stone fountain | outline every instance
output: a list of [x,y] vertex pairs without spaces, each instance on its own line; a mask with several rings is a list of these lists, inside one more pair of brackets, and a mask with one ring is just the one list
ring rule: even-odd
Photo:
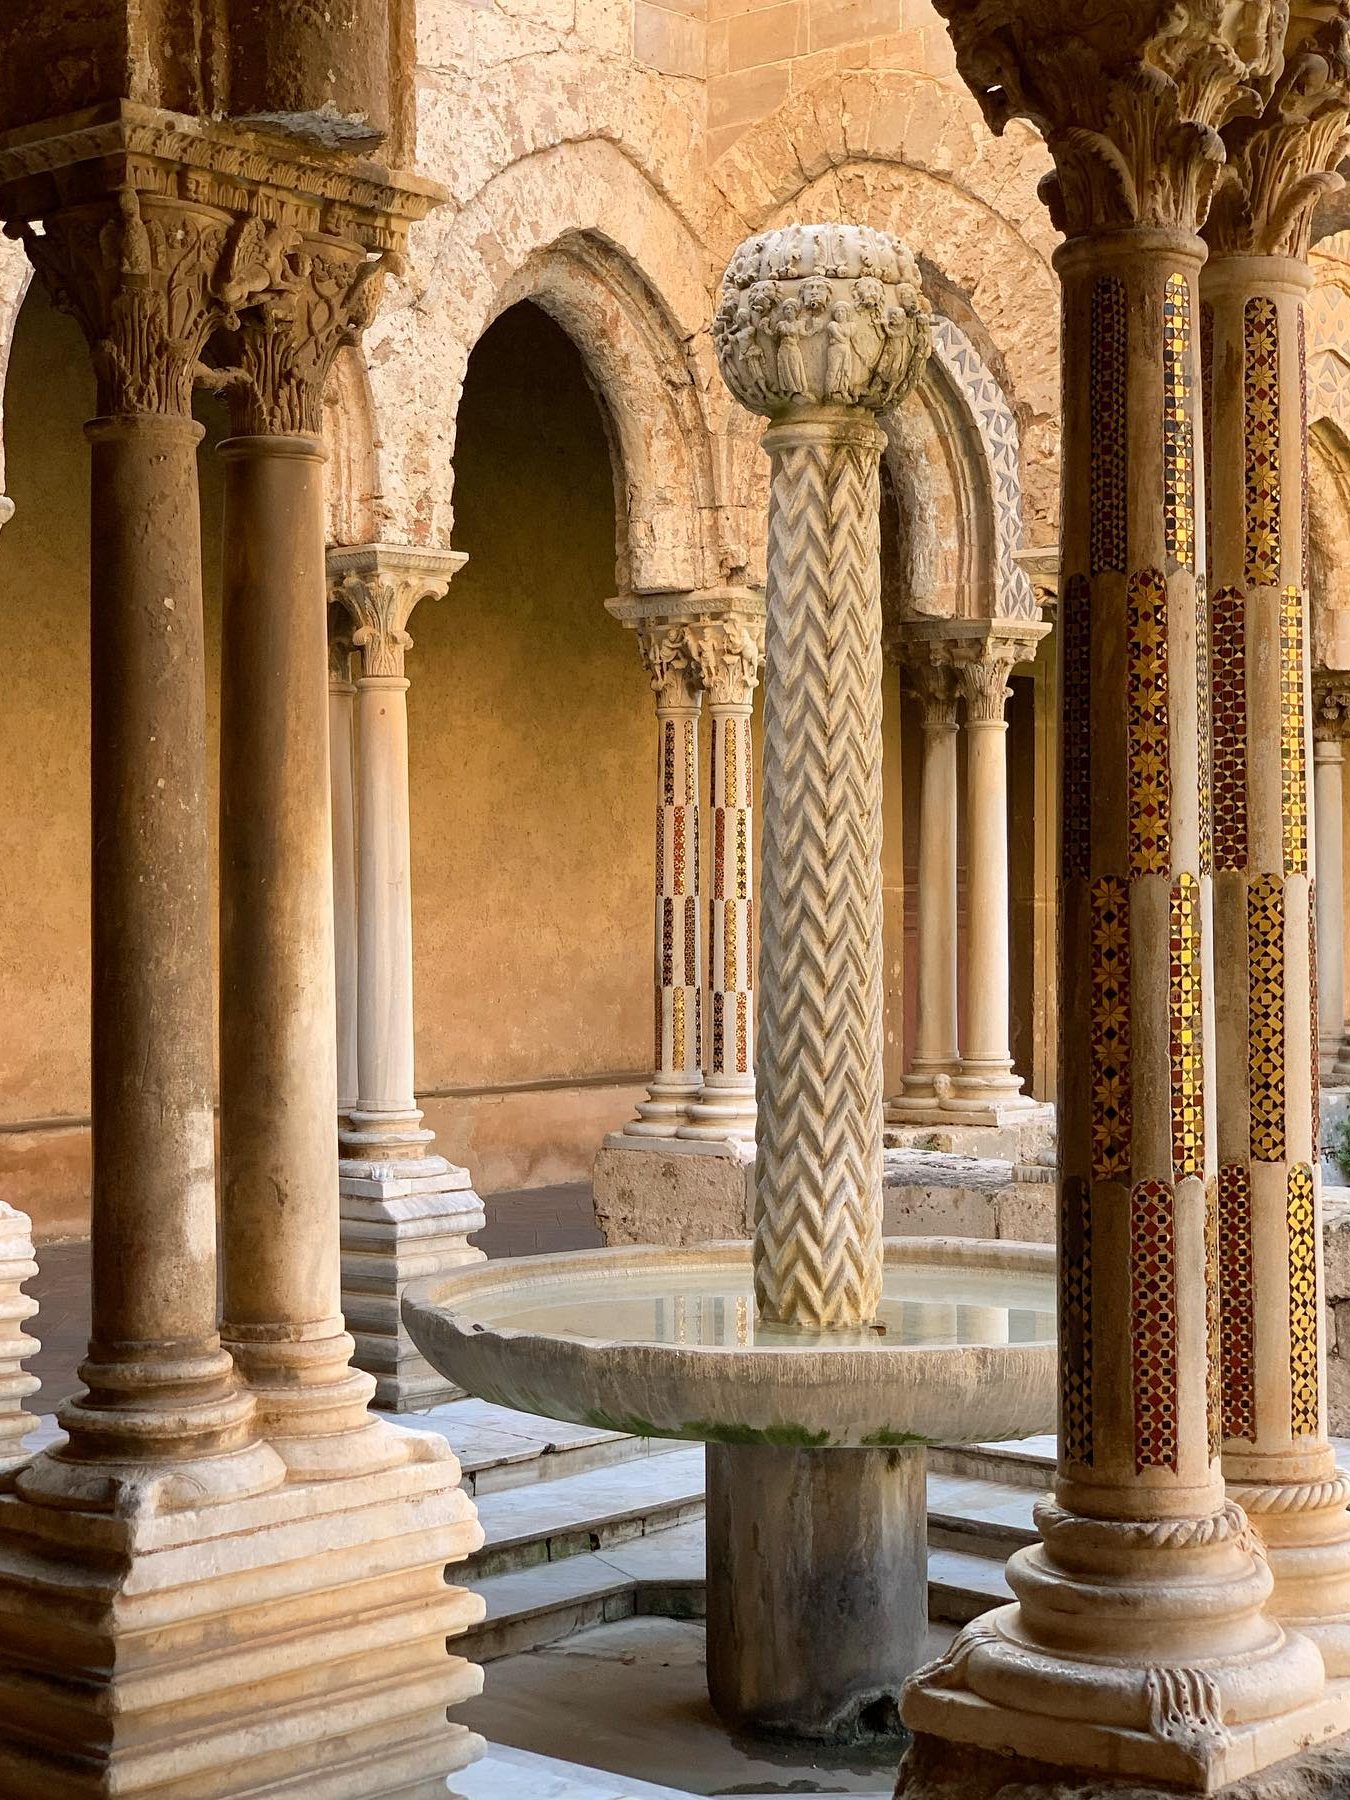
[[589,1252],[468,1267],[404,1297],[404,1319],[427,1360],[470,1391],[503,1404],[642,1433],[698,1439],[708,1443],[708,1683],[716,1710],[733,1727],[829,1739],[894,1729],[899,1689],[921,1658],[926,1619],[924,1444],[1026,1435],[1054,1425],[1054,1254],[1048,1247],[945,1239],[882,1240],[881,649],[878,474],[883,435],[874,417],[911,391],[930,348],[928,313],[912,253],[886,233],[823,223],[768,232],[741,245],[728,268],[713,333],[724,377],[741,404],[771,420],[764,442],[772,460],[764,711],[761,985],[754,1243]]

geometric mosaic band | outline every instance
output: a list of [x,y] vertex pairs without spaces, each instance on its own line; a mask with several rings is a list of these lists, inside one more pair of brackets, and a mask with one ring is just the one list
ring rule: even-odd
[[1177,1371],[1178,1365],[1175,1200],[1170,1184],[1148,1180],[1137,1184],[1131,1195],[1130,1235],[1131,1337],[1133,1368],[1134,1449],[1136,1473],[1148,1468],[1178,1469]]
[[1062,811],[1061,828],[1062,874],[1065,880],[1088,878],[1090,863],[1091,789],[1090,600],[1088,580],[1080,574],[1071,576],[1065,586],[1060,624],[1062,671]]
[[1092,290],[1090,328],[1090,536],[1091,572],[1125,571],[1127,536],[1127,346],[1128,312],[1125,284],[1117,277],[1099,277]]
[[1282,877],[1271,875],[1252,876],[1247,885],[1248,1051],[1250,1154],[1255,1161],[1282,1162],[1286,1154],[1285,1005],[1285,895]]
[[1291,1432],[1295,1437],[1316,1435],[1319,1429],[1318,1384],[1318,1323],[1314,1176],[1308,1164],[1298,1163],[1289,1170],[1287,1215],[1289,1272],[1291,1407]]
[[1207,1410],[1208,1444],[1211,1459],[1219,1455],[1222,1444],[1222,1386],[1220,1292],[1218,1237],[1218,1179],[1212,1178],[1207,1184],[1204,1231],[1206,1281]]
[[1180,565],[1194,569],[1196,544],[1194,511],[1195,481],[1191,354],[1190,283],[1184,275],[1174,274],[1166,280],[1163,305],[1164,503],[1165,542],[1168,555]]
[[1169,1000],[1173,1181],[1203,1175],[1205,1154],[1203,1093],[1204,1083],[1201,969],[1200,889],[1197,877],[1185,872],[1172,884],[1170,908],[1170,987]]
[[1280,516],[1279,341],[1277,305],[1267,296],[1253,296],[1245,302],[1243,328],[1243,399],[1245,515],[1245,579],[1250,586],[1278,586],[1280,579]]
[[1080,1177],[1066,1177],[1061,1185],[1059,1244],[1059,1330],[1061,1389],[1061,1449],[1066,1461],[1090,1467],[1093,1459],[1092,1381],[1093,1377],[1092,1311],[1092,1234],[1091,1193],[1088,1183]]
[[1170,874],[1170,824],[1171,802],[1168,695],[1167,582],[1157,570],[1145,569],[1130,576],[1127,593],[1127,695],[1129,836],[1131,872],[1137,874]]
[[1211,627],[1208,595],[1203,579],[1196,586],[1196,665],[1199,808],[1199,872],[1205,876],[1211,874],[1213,866],[1213,698],[1211,674]]
[[1218,1218],[1219,1250],[1219,1286],[1221,1299],[1223,1434],[1228,1440],[1256,1441],[1255,1380],[1255,1277],[1250,1173],[1245,1163],[1220,1164]]
[[1281,744],[1283,826],[1283,860],[1285,873],[1308,872],[1309,820],[1308,816],[1306,727],[1304,700],[1304,642],[1302,593],[1291,584],[1282,590],[1280,602]]
[[1091,915],[1090,975],[1091,989],[1090,1063],[1092,1143],[1091,1165],[1093,1181],[1128,1180],[1131,1170],[1130,963],[1129,885],[1122,877],[1101,877],[1092,883],[1089,892]]
[[1247,739],[1245,599],[1241,590],[1224,585],[1213,592],[1210,610],[1210,634],[1212,650],[1212,711],[1213,767],[1212,798],[1214,862],[1218,869],[1239,871],[1247,867]]

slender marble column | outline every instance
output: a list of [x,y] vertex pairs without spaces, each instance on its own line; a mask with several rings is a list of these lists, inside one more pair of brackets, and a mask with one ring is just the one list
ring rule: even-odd
[[219,448],[225,466],[221,724],[221,1096],[223,1335],[256,1394],[265,1429],[295,1475],[338,1477],[407,1460],[409,1446],[366,1411],[375,1384],[350,1364],[354,1345],[342,1321],[337,1183],[334,942],[321,421],[323,387],[333,358],[365,312],[378,265],[341,240],[319,239],[290,267],[292,305],[251,309],[222,351],[238,362],[223,373],[235,434]]
[[[760,1036],[754,1273],[760,1335],[861,1331],[872,1323],[881,1295],[882,1049],[881,790],[882,661],[879,540],[879,410],[901,402],[917,380],[931,342],[916,263],[904,245],[869,229],[819,224],[770,232],[741,245],[726,274],[714,335],[724,378],[740,402],[771,420],[763,441],[771,459],[764,720]],[[720,1447],[710,1463],[708,1688],[721,1715],[733,1724],[822,1736],[858,1728],[863,1711],[896,1696],[923,1640],[925,1582],[911,1496],[922,1489],[922,1452],[864,1452],[845,1470],[833,1452]],[[762,1522],[776,1518],[815,1546],[810,1577],[770,1567]],[[821,1619],[847,1620],[846,1631],[822,1632]]]
[[215,296],[228,281],[250,292],[219,212],[124,189],[46,218],[42,234],[20,227],[29,257],[56,300],[75,313],[94,351],[100,415],[86,428],[91,445],[92,1097],[91,1342],[81,1374],[88,1390],[59,1410],[68,1440],[35,1459],[17,1478],[24,1497],[96,1509],[202,1503],[276,1486],[285,1473],[276,1455],[258,1441],[254,1401],[240,1389],[217,1332],[213,1117],[213,1041],[203,636],[196,452],[202,433],[190,416],[194,369],[221,310]]
[[1060,1161],[1060,1425],[1055,1496],[1036,1509],[1041,1543],[1015,1553],[1007,1568],[1015,1601],[972,1623],[908,1689],[903,1716],[916,1735],[899,1777],[905,1796],[934,1792],[950,1739],[1002,1753],[971,1761],[965,1791],[975,1800],[1006,1785],[1008,1754],[1046,1765],[1017,1779],[1050,1782],[1052,1766],[1209,1790],[1291,1754],[1337,1721],[1316,1645],[1267,1613],[1272,1573],[1222,1478],[1214,1092],[1214,1003],[1207,776],[1209,678],[1203,659],[1203,571],[1198,277],[1205,250],[1198,236],[1217,169],[1216,132],[1280,66],[1277,15],[1221,14],[1196,4],[1118,7],[1105,28],[1064,4],[1027,5],[1013,34],[981,0],[937,0],[951,27],[959,67],[999,129],[1015,112],[1040,126],[1056,165],[1040,187],[1068,239],[1055,256],[1063,291],[1063,651]]
[[1313,678],[1314,784],[1314,813],[1316,856],[1316,922],[1318,953],[1319,1041],[1320,1079],[1327,1086],[1344,1085],[1350,1053],[1345,1027],[1344,930],[1344,859],[1343,822],[1344,742],[1350,730],[1350,679],[1341,671],[1316,671]]
[[909,1071],[902,1079],[903,1093],[888,1103],[887,1114],[898,1122],[924,1122],[939,1115],[939,1082],[944,1092],[959,1069],[957,828],[959,799],[957,760],[957,682],[949,659],[926,646],[917,649],[906,668],[908,687],[919,703],[922,740],[919,807],[918,880],[916,927],[917,961],[915,1048]]
[[401,1296],[408,1283],[483,1257],[467,1240],[486,1223],[468,1172],[434,1152],[435,1133],[424,1127],[415,1096],[412,921],[406,653],[412,644],[407,625],[418,601],[443,597],[464,554],[369,544],[328,552],[330,591],[354,621],[353,642],[360,658],[357,688],[359,751],[357,1046],[358,1096],[340,1140],[343,1307],[356,1338],[358,1364],[377,1378],[377,1403],[400,1411],[452,1398],[454,1391],[417,1351],[401,1322]]
[[1034,1105],[1021,1091],[1022,1079],[1012,1073],[1010,1003],[1007,736],[1006,708],[1011,670],[1047,627],[1005,627],[994,624],[982,642],[962,644],[956,666],[964,698],[967,739],[967,945],[966,1030],[960,1070],[944,1105],[953,1112],[999,1123]]
[[709,904],[708,983],[710,1002],[708,1065],[699,1097],[689,1107],[689,1121],[678,1129],[679,1138],[753,1143],[755,1134],[753,870],[754,774],[752,728],[753,697],[763,657],[764,625],[762,610],[747,618],[733,612],[693,628],[694,651],[709,704],[711,745],[712,891]]
[[[1350,1481],[1338,1468],[1327,1434],[1321,1273],[1318,971],[1313,824],[1307,786],[1311,743],[1308,667],[1307,410],[1304,303],[1313,281],[1306,260],[1313,196],[1293,208],[1271,181],[1271,167],[1306,176],[1339,161],[1350,96],[1350,62],[1343,31],[1306,30],[1296,14],[1286,46],[1287,72],[1263,114],[1226,128],[1231,176],[1215,202],[1206,233],[1210,254],[1200,281],[1208,371],[1210,610],[1216,703],[1213,720],[1218,1192],[1225,1479],[1264,1541],[1276,1586],[1269,1612],[1314,1639],[1331,1675],[1350,1675]],[[1307,93],[1296,69],[1309,49],[1321,58],[1319,79]]]
[[700,832],[698,728],[702,697],[701,680],[686,623],[637,621],[638,643],[656,700],[657,738],[656,878],[654,957],[656,1065],[647,1100],[637,1106],[638,1117],[624,1126],[624,1136],[674,1138],[701,1091],[702,995],[702,938],[700,914]]
[[328,712],[333,858],[334,924],[336,990],[338,1126],[346,1127],[358,1093],[356,819],[354,777],[356,688],[351,678],[352,624],[347,609],[329,604],[328,613]]

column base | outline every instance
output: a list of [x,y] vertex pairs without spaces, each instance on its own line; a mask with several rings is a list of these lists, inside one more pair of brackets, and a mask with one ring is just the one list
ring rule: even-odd
[[0,1495],[0,1785],[6,1800],[227,1800],[246,1792],[252,1800],[359,1800],[444,1795],[446,1778],[481,1754],[481,1739],[446,1721],[446,1711],[479,1693],[482,1673],[446,1645],[484,1615],[481,1599],[445,1584],[445,1564],[465,1560],[483,1541],[472,1503],[459,1488],[460,1468],[441,1438],[421,1434],[398,1469],[321,1485],[297,1482],[253,1500],[166,1513],[153,1506],[117,1518],[31,1505],[13,1495]]
[[1022,1092],[1022,1079],[1012,1073],[1011,1063],[1000,1059],[984,1062],[968,1058],[963,1061],[961,1072],[954,1077],[943,1104],[949,1116],[956,1115],[969,1120],[1001,1125],[1012,1123],[1041,1104]]
[[940,1117],[944,1098],[951,1092],[953,1082],[961,1067],[959,1060],[947,1059],[927,1063],[917,1057],[909,1072],[901,1078],[901,1092],[884,1101],[884,1115],[887,1123],[918,1124],[929,1122],[932,1115]]
[[755,1152],[754,1143],[680,1138],[635,1138],[622,1131],[608,1134],[595,1158],[592,1177],[597,1221],[607,1244],[687,1244],[750,1237],[753,1231]]
[[1227,1479],[1227,1494],[1241,1507],[1264,1545],[1275,1586],[1267,1611],[1288,1629],[1308,1637],[1317,1646],[1329,1677],[1350,1678],[1350,1493],[1350,1477],[1335,1466],[1332,1451],[1324,1449],[1325,1472],[1317,1479],[1262,1480],[1253,1469]]
[[37,1275],[29,1220],[26,1215],[0,1201],[0,1480],[30,1460],[23,1449],[23,1439],[38,1422],[21,1404],[40,1387],[39,1378],[25,1373],[22,1363],[38,1352],[39,1343],[22,1329],[24,1322],[32,1318],[38,1310],[37,1302],[23,1292],[23,1283]]
[[[1161,1647],[1180,1622],[1160,1620],[1159,1646],[1130,1651],[1120,1639],[1136,1645],[1144,1638],[1142,1608],[1120,1609],[1126,1594],[1109,1582],[1102,1590],[1100,1617],[1099,1650],[1076,1653],[1048,1649],[1029,1637],[1017,1603],[995,1609],[963,1628],[944,1656],[917,1673],[905,1691],[901,1715],[911,1732],[1012,1757],[1032,1759],[1060,1771],[1055,1796],[1067,1786],[1064,1772],[1110,1775],[1124,1784],[1169,1784],[1180,1791],[1210,1794],[1350,1729],[1350,1683],[1326,1683],[1319,1654],[1308,1639],[1269,1622],[1258,1638],[1237,1630],[1231,1654],[1215,1654],[1213,1605],[1230,1604],[1209,1591],[1189,1601],[1185,1576],[1170,1595],[1177,1612],[1195,1606],[1197,1652],[1183,1661]],[[1065,1588],[1063,1629],[1082,1635],[1094,1600],[1087,1584]],[[1043,1576],[1036,1548],[1015,1554],[1009,1573],[1017,1589],[1016,1566]],[[925,1795],[924,1786],[906,1787],[903,1778],[897,1794]],[[1230,1605],[1235,1616],[1243,1610],[1241,1594]]]
[[463,1264],[484,1259],[484,1253],[467,1240],[485,1226],[484,1208],[467,1172],[437,1156],[375,1165],[352,1161],[340,1164],[341,1268],[343,1313],[355,1345],[354,1362],[375,1380],[375,1406],[397,1412],[429,1408],[459,1396],[462,1391],[427,1363],[410,1339],[401,1318],[402,1294],[410,1282],[433,1278]]
[[672,1138],[689,1119],[691,1107],[698,1099],[702,1091],[702,1077],[664,1076],[657,1074],[649,1088],[649,1098],[637,1104],[637,1118],[628,1122],[622,1129],[622,1136],[632,1138]]
[[[918,1732],[902,1758],[894,1800],[1012,1800],[1118,1800],[1176,1800],[1179,1789],[1173,1782],[1162,1785],[1146,1779],[1065,1767],[991,1749],[982,1749]],[[1204,1791],[1221,1794],[1223,1800],[1339,1800],[1350,1791],[1350,1748],[1335,1742],[1325,1748],[1304,1750],[1256,1773]]]
[[754,1077],[711,1075],[706,1077],[698,1098],[689,1105],[687,1122],[678,1128],[677,1135],[680,1139],[718,1143],[754,1144],[757,1112]]

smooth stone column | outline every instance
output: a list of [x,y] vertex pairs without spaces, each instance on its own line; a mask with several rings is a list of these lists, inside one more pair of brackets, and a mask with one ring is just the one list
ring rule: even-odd
[[[1275,1584],[1269,1613],[1313,1638],[1331,1675],[1350,1675],[1350,1479],[1339,1468],[1327,1435],[1322,1257],[1316,870],[1308,776],[1311,745],[1307,635],[1305,300],[1313,279],[1304,259],[1251,252],[1285,242],[1288,217],[1265,223],[1259,199],[1255,215],[1216,204],[1200,288],[1213,340],[1207,407],[1211,425],[1209,546],[1212,649],[1220,698],[1212,725],[1218,814],[1213,823],[1218,1162],[1218,1265],[1223,1383],[1223,1469],[1228,1488],[1264,1541]],[[1233,168],[1263,195],[1268,155],[1307,140],[1300,107],[1288,122],[1275,103],[1255,130],[1264,145],[1249,164],[1251,124],[1238,135]]]
[[[870,229],[820,224],[769,232],[738,248],[725,278],[713,334],[724,378],[741,403],[771,420],[763,442],[771,460],[764,713],[760,1038],[754,1266],[759,1331],[780,1340],[868,1329],[881,1299],[882,1066],[880,453],[884,440],[874,413],[901,401],[917,381],[931,343],[917,266],[905,246]],[[738,1728],[846,1738],[893,1725],[897,1692],[922,1643],[925,1572],[922,1458],[871,1452],[814,1453],[729,1445],[709,1449],[709,1689],[721,1716]]]
[[358,662],[358,838],[357,1099],[341,1132],[342,1305],[355,1335],[357,1364],[375,1377],[377,1404],[399,1411],[453,1398],[456,1391],[418,1352],[402,1323],[401,1298],[406,1285],[483,1257],[467,1238],[486,1224],[482,1205],[467,1171],[434,1152],[435,1134],[423,1126],[415,1091],[413,957],[406,653],[412,644],[407,625],[419,601],[442,598],[465,555],[384,545],[330,549],[328,554],[330,595],[351,617]]
[[700,915],[700,829],[698,728],[702,697],[701,680],[687,624],[643,621],[635,624],[639,646],[656,701],[657,761],[654,963],[655,1015],[655,1068],[647,1099],[637,1105],[637,1117],[623,1126],[623,1135],[638,1138],[674,1138],[702,1089],[702,927]]
[[915,1048],[909,1072],[902,1078],[902,1094],[887,1103],[887,1116],[903,1124],[941,1119],[940,1101],[960,1067],[958,1009],[958,887],[957,832],[959,797],[957,761],[957,683],[950,662],[917,650],[907,669],[909,687],[919,701],[922,742],[920,779],[916,933],[917,961]]
[[39,1390],[38,1377],[24,1372],[23,1363],[38,1352],[38,1342],[22,1328],[38,1311],[38,1302],[23,1291],[24,1284],[38,1274],[31,1234],[31,1223],[26,1215],[0,1201],[0,1483],[30,1460],[22,1441],[38,1422],[23,1406],[23,1400]]
[[943,1109],[999,1125],[1035,1105],[1022,1091],[1022,1079],[1013,1073],[1011,1056],[1008,837],[1007,723],[1005,713],[1012,667],[1030,651],[1049,626],[1004,627],[996,624],[980,639],[961,641],[957,655],[957,670],[964,699],[967,742],[967,940],[966,1029],[960,1068]]
[[328,707],[331,810],[332,816],[338,1118],[339,1126],[347,1126],[358,1095],[356,820],[354,773],[356,688],[351,678],[352,624],[346,608],[328,606]]
[[1350,1046],[1345,1027],[1343,790],[1345,737],[1350,730],[1350,677],[1339,671],[1316,671],[1313,676],[1314,790],[1314,818],[1316,853],[1316,919],[1318,950],[1319,1070],[1323,1085],[1343,1086],[1349,1073]]
[[897,1695],[921,1656],[927,1629],[926,1475],[923,1451],[808,1450],[707,1445],[707,1540],[718,1571],[708,1584],[707,1644],[709,1693],[716,1711],[729,1728],[849,1742],[894,1735],[899,1728]]
[[1067,240],[1056,253],[1063,299],[1062,782],[1059,1143],[1060,1420],[1055,1494],[1036,1509],[1040,1543],[1014,1553],[1006,1572],[1015,1600],[969,1625],[907,1689],[902,1713],[916,1740],[900,1769],[899,1794],[932,1795],[952,1743],[989,1753],[964,1769],[970,1800],[1005,1791],[1012,1757],[1018,1782],[1088,1789],[1091,1774],[1206,1792],[1290,1755],[1334,1722],[1317,1647],[1265,1612],[1273,1579],[1240,1505],[1225,1495],[1220,1455],[1222,1369],[1217,1276],[1213,943],[1208,849],[1201,452],[1199,238],[1218,156],[1214,134],[1278,68],[1279,44],[1243,19],[1194,6],[1118,8],[1107,32],[1068,7],[1022,11],[1014,35],[979,0],[938,0],[951,25],[959,68],[999,128],[1016,112],[1041,127],[1056,165],[1040,186]]
[[702,1088],[677,1136],[682,1139],[753,1144],[755,1135],[753,864],[754,768],[752,730],[753,697],[763,657],[764,623],[761,611],[747,618],[732,612],[694,628],[696,652],[710,713],[710,808],[712,816],[712,874],[708,938],[709,1046]]
[[[101,415],[86,427],[91,447],[90,631],[92,824],[91,1037],[93,1175],[91,1197],[91,1336],[81,1394],[58,1410],[67,1439],[28,1463],[16,1483],[24,1498],[71,1508],[155,1510],[224,1500],[276,1486],[285,1470],[258,1437],[254,1401],[240,1388],[217,1331],[213,1093],[212,948],[207,806],[205,695],[197,450],[203,431],[191,418],[192,374],[217,315],[220,243],[215,213],[123,189],[95,204],[49,217],[41,237],[23,229],[27,253],[59,304],[78,296],[77,315],[93,348]],[[166,296],[175,291],[172,336]]]

